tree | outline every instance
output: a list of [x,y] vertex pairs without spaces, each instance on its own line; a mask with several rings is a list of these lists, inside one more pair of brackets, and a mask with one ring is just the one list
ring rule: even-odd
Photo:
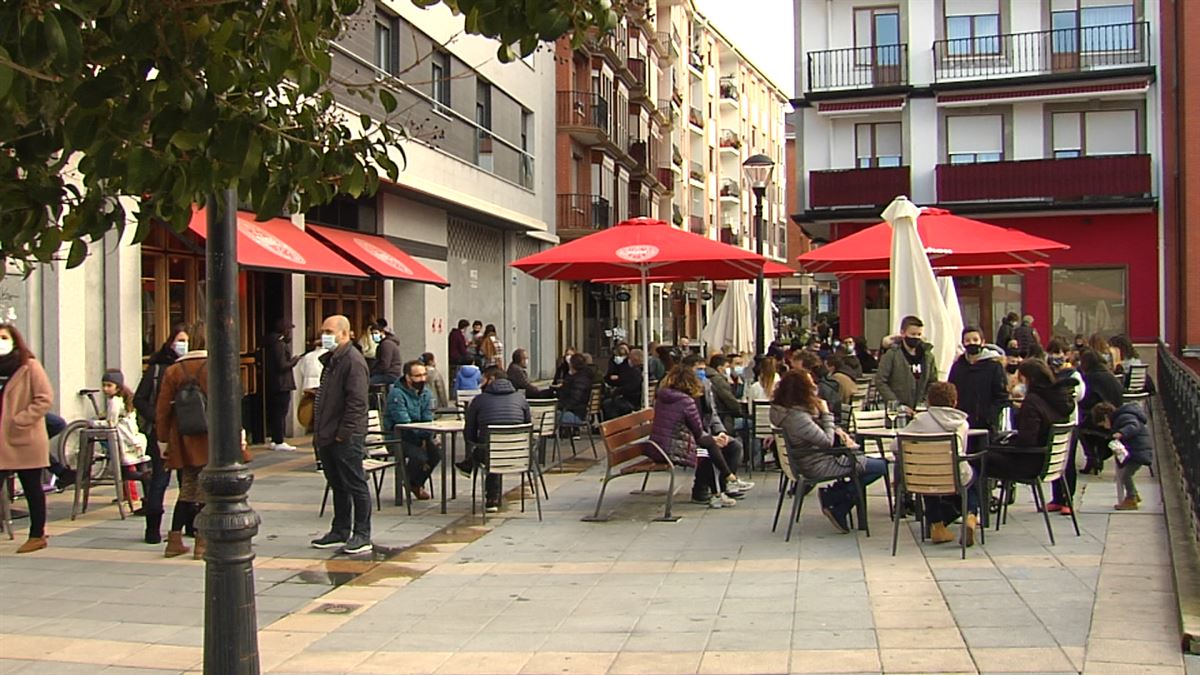
[[[361,116],[358,129],[340,111],[330,86],[331,46],[361,7],[361,0],[16,0],[0,3],[0,276],[11,261],[27,272],[36,263],[56,259],[68,241],[67,266],[82,264],[91,241],[127,226],[127,208],[139,242],[157,221],[182,231],[204,196],[229,187],[263,219],[329,202],[339,192],[355,197],[376,191],[381,173],[395,181],[403,163],[402,134],[384,121]],[[573,32],[578,43],[591,30],[615,26],[616,14],[608,0],[411,0],[422,8],[442,3],[464,16],[466,32],[497,38],[502,61],[529,54],[542,42]],[[347,89],[350,94],[378,100],[386,112],[394,112],[397,102],[390,92],[369,84]]]

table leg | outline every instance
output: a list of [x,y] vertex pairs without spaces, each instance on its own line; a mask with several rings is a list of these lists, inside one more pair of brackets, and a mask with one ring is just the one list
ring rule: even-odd
[[[451,471],[451,490],[450,499],[457,499],[457,470]],[[456,458],[456,447],[457,435],[454,431],[450,433],[451,441],[450,445],[451,451],[451,461],[453,462]]]
[[405,502],[405,487],[402,480],[405,473],[400,465],[404,460],[399,440],[389,448],[389,453],[393,459],[397,464],[393,472],[394,484],[394,501],[396,506],[403,506]]
[[[453,448],[451,448],[450,457],[445,459],[441,462],[441,487],[440,491],[441,509],[442,514],[447,514],[447,465],[454,461],[453,454],[454,456]],[[445,446],[445,436],[443,433],[443,449]],[[452,442],[453,444],[453,435]]]

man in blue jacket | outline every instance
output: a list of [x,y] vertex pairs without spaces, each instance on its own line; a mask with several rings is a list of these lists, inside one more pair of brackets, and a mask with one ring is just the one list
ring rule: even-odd
[[[403,365],[404,377],[390,389],[387,401],[384,428],[391,431],[398,424],[433,421],[433,399],[430,390],[426,388],[427,375],[425,367],[420,360],[411,360]],[[442,450],[432,431],[422,430],[401,430],[400,436],[409,488],[416,499],[427,500],[432,496],[424,485],[442,458]]]
[[[455,465],[459,470],[469,475],[474,468],[485,460],[489,425],[503,425],[531,423],[531,410],[523,392],[516,389],[505,371],[495,365],[484,369],[482,392],[472,400],[466,411],[464,436],[472,452],[468,459]],[[500,506],[502,490],[501,475],[489,473],[485,481],[485,510],[490,513],[498,512]]]

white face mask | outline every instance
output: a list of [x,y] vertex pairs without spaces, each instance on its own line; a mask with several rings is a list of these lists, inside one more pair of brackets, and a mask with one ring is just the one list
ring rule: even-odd
[[13,340],[9,338],[0,338],[0,356],[6,356],[13,352],[14,346]]
[[335,336],[331,334],[321,334],[321,341],[322,347],[328,350],[333,350],[337,346]]
[[622,356],[614,356],[613,359],[614,363],[618,365],[622,364],[626,359],[626,357]]
[[855,342],[847,342],[842,344],[846,352],[853,353],[855,350]]
[[189,348],[189,343],[186,341],[176,341],[173,345],[173,349],[178,356],[183,356],[188,352]]

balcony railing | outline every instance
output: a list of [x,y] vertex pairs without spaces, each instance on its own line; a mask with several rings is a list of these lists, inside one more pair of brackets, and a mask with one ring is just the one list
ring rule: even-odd
[[707,228],[704,221],[704,217],[693,215],[688,217],[689,232],[690,231],[695,234],[707,235]]
[[697,127],[703,128],[704,124],[704,120],[703,111],[699,108],[692,106],[690,106],[688,112],[689,123]]
[[[1173,442],[1156,446],[1158,463],[1171,465],[1170,473],[1164,472],[1167,477],[1175,473],[1181,479],[1172,486],[1164,481],[1164,490],[1181,490],[1182,504],[1189,515],[1183,514],[1184,525],[1180,531],[1190,532],[1196,543],[1200,545],[1200,412],[1200,377],[1161,342],[1158,347],[1157,377],[1159,381],[1159,400],[1165,413],[1167,433]],[[1155,405],[1153,399],[1146,404]]]
[[739,98],[739,92],[737,86],[736,78],[721,78],[719,85],[719,94],[721,99],[737,101]]
[[730,245],[739,246],[740,242],[734,229],[730,227],[722,227],[720,230],[720,242]]
[[894,44],[808,52],[807,59],[808,86],[810,91],[881,88],[908,85],[907,44]]
[[809,191],[810,209],[857,206],[886,206],[895,196],[910,194],[910,170],[908,166],[817,171],[811,171],[809,175]]
[[609,201],[601,196],[589,194],[558,194],[557,199],[557,229],[592,230],[598,230],[612,226],[612,211]]
[[1072,73],[1123,68],[1150,64],[1149,22],[1130,23],[934,41],[935,80],[940,82],[957,80],[1043,74]]
[[656,170],[657,181],[664,186],[668,190],[673,190],[674,186],[675,178],[674,172],[668,167],[658,167]]
[[1004,200],[1027,199],[1061,201],[1075,201],[1149,196],[1151,192],[1151,163],[1149,154],[1048,159],[965,164],[943,164],[936,167],[938,198],[940,202]]
[[556,97],[556,117],[558,125],[572,127],[589,127],[607,133],[611,131],[611,117],[609,102],[598,94],[584,91],[558,91]]
[[724,148],[728,148],[741,149],[741,142],[737,132],[731,129],[722,129],[719,138],[719,147]]
[[738,181],[731,179],[725,179],[721,181],[719,192],[719,197],[727,197],[740,198],[741,192]]
[[701,163],[694,161],[689,161],[689,178],[696,181],[704,182],[705,174],[703,166]]

